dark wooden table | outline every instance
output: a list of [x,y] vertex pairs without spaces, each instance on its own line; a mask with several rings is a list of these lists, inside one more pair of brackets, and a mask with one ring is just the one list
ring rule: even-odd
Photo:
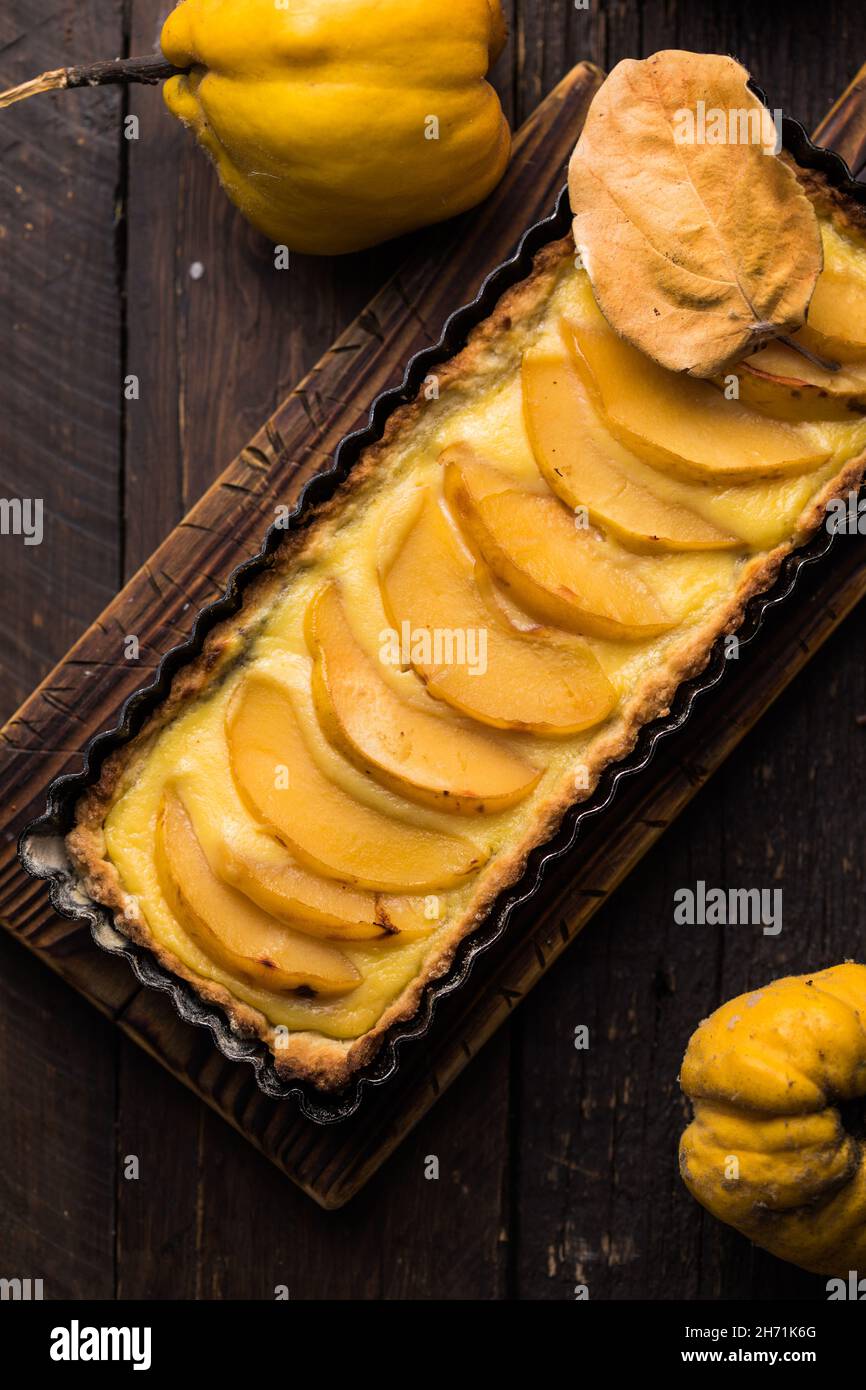
[[[0,939],[0,1276],[44,1278],[46,1297],[272,1298],[275,1284],[287,1284],[294,1298],[568,1299],[581,1281],[595,1298],[822,1297],[823,1282],[771,1259],[702,1214],[679,1184],[674,1153],[686,1112],[675,1080],[684,1045],[696,1022],[722,998],[779,973],[815,968],[856,952],[866,922],[862,837],[857,821],[866,769],[865,613],[851,617],[515,1015],[360,1196],[343,1211],[325,1213],[2,932]],[[151,90],[104,90],[47,97],[3,114],[0,137],[0,496],[43,496],[47,526],[41,547],[0,537],[0,721],[11,713],[384,279],[394,262],[394,247],[332,262],[295,257],[290,275],[274,276],[271,249],[242,223],[221,195],[209,167]],[[866,14],[860,2],[619,0],[578,10],[567,0],[510,4],[512,37],[495,75],[509,117],[517,125],[574,61],[589,57],[603,66],[669,46],[732,52],[750,67],[772,103],[814,126],[866,56]],[[0,87],[62,63],[152,49],[168,4],[157,0],[6,0],[0,22]],[[747,928],[675,927],[672,894],[700,877],[713,884],[782,886],[785,924],[778,938]],[[140,117],[139,140],[122,138],[126,109]],[[574,1050],[574,1027],[589,1025],[590,1050]],[[123,380],[138,375],[141,399],[125,402]],[[426,1156],[439,1157],[439,1181],[424,1178]]]

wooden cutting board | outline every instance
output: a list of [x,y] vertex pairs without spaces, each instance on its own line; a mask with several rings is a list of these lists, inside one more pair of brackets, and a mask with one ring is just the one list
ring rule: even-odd
[[[407,358],[436,339],[450,310],[473,298],[486,272],[512,252],[524,227],[552,210],[574,141],[602,74],[586,63],[569,73],[518,132],[512,167],[483,208],[422,237],[406,262],[3,729],[0,744],[0,908],[1,923],[234,1126],[324,1207],[339,1207],[361,1188],[783,689],[866,591],[866,548],[859,537],[837,547],[832,564],[816,567],[794,610],[777,615],[667,751],[663,744],[650,773],[625,784],[612,808],[593,822],[579,849],[522,916],[515,918],[504,942],[478,962],[467,986],[441,1005],[433,1031],[419,1046],[405,1050],[399,1075],[378,1091],[368,1092],[356,1116],[324,1129],[299,1116],[293,1102],[271,1102],[260,1093],[249,1067],[223,1059],[206,1032],[180,1022],[165,997],[138,987],[126,964],[98,951],[86,928],[53,915],[44,884],[27,879],[14,857],[17,834],[44,807],[45,787],[57,774],[79,770],[81,749],[93,734],[114,724],[123,699],[148,679],[164,653],[187,635],[192,614],[219,594],[238,560],[255,553],[279,503],[292,503],[308,477],[329,461],[341,436],[363,424],[370,399],[400,379]],[[864,76],[861,72],[817,134],[846,155],[856,173],[866,161]],[[125,660],[123,639],[132,632],[140,639],[140,662]]]

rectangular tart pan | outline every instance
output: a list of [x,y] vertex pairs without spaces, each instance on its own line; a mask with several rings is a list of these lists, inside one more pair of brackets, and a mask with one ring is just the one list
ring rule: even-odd
[[[525,906],[538,891],[547,873],[576,846],[584,822],[609,807],[623,778],[643,772],[650,765],[659,742],[683,728],[700,696],[722,682],[727,664],[721,639],[715,646],[702,673],[680,685],[667,716],[643,727],[631,755],[607,768],[591,798],[568,809],[555,835],[531,852],[522,878],[501,894],[481,924],[460,943],[447,973],[427,984],[417,1014],[389,1029],[376,1056],[341,1091],[324,1093],[308,1082],[280,1080],[266,1044],[237,1034],[220,1008],[203,1000],[189,984],[168,972],[147,949],[129,940],[115,928],[111,911],[89,898],[69,860],[64,843],[79,796],[98,779],[105,757],[131,740],[169,690],[175,673],[200,653],[207,635],[217,623],[239,611],[249,581],[273,566],[275,553],[288,531],[304,529],[312,508],[330,498],[357,462],[365,447],[378,441],[392,412],[414,399],[427,373],[463,348],[469,334],[492,310],[502,293],[529,275],[536,252],[569,232],[571,218],[567,189],[561,190],[554,212],[525,231],[513,256],[488,274],[475,298],[449,316],[438,342],[411,357],[400,385],[380,393],[371,404],[367,426],[342,438],[331,466],[309,480],[288,523],[270,527],[260,552],[231,572],[224,595],[197,612],[189,639],[166,653],[152,683],[137,690],[123,704],[116,726],[93,737],[85,746],[83,771],[54,779],[48,787],[45,813],[26,827],[19,840],[19,858],[28,875],[48,881],[51,905],[66,918],[87,923],[98,947],[126,959],[140,984],[168,995],[182,1020],[207,1029],[225,1058],[250,1064],[260,1089],[270,1098],[292,1100],[309,1120],[324,1124],[346,1119],[357,1111],[367,1090],[390,1080],[407,1050],[418,1048],[432,1026],[438,1002],[461,987],[479,956],[501,939],[516,909]],[[786,558],[773,588],[751,600],[737,634],[741,645],[755,639],[769,610],[794,601],[803,568],[826,560],[838,538],[822,527],[809,542]],[[783,123],[783,145],[801,166],[823,173],[831,185],[862,206],[866,206],[866,183],[857,183],[840,156],[814,146],[802,126],[786,116]]]

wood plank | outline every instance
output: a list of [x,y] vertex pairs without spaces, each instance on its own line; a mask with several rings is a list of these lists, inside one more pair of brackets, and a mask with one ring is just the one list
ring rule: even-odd
[[111,1298],[114,1292],[114,1121],[113,1104],[117,1040],[115,1032],[83,998],[76,998],[9,937],[0,940],[0,1092],[3,1098],[3,1122],[0,1140],[0,1268],[3,1277],[42,1279],[45,1299]]
[[[190,278],[189,265],[205,251],[190,252],[190,241],[208,233],[204,220],[215,210],[208,191],[213,176],[184,129],[169,117],[160,88],[132,87],[126,94],[127,110],[138,120],[138,139],[128,145],[122,230],[125,298],[124,374],[133,373],[138,381],[138,398],[124,401],[123,436],[124,582],[135,572],[213,478],[190,476],[187,415],[194,403],[221,399],[208,376],[208,344],[191,344],[188,330],[193,291],[206,303],[231,280],[236,248],[230,234],[217,262],[207,246],[207,286]],[[203,1117],[140,1049],[121,1033],[118,1038],[116,1110],[118,1179],[116,1220],[117,1298],[194,1298],[200,1293],[202,1260],[207,1237],[198,1220],[204,1176]],[[165,0],[134,0],[130,8],[129,52],[147,53],[155,46],[167,7]],[[137,1158],[136,1177],[126,1178],[128,1157]],[[210,462],[214,474],[226,457],[218,453]],[[206,411],[193,408],[196,429]],[[224,216],[217,227],[220,235],[229,232]],[[192,348],[203,348],[201,367]]]
[[[2,657],[3,719],[22,701],[32,685],[112,598],[117,586],[117,449],[120,413],[119,320],[113,248],[114,218],[113,197],[119,170],[118,93],[100,91],[88,111],[53,97],[5,112],[1,127],[0,194],[5,211],[0,262],[0,318],[4,368],[0,381],[0,411],[6,434],[0,464],[0,495],[43,500],[43,543],[26,545],[22,536],[3,536]],[[120,34],[120,4],[106,5],[101,21],[81,14],[72,0],[50,10],[58,58],[97,43],[117,44]],[[13,80],[34,62],[33,6],[18,0],[4,8],[0,32],[2,80]],[[57,344],[76,340],[87,344],[87,353],[57,355]]]
[[[102,90],[87,105],[52,97],[4,112],[0,125],[0,360],[0,417],[3,423],[0,496],[43,500],[44,539],[35,546],[14,535],[0,537],[0,714],[5,718],[114,594],[119,580],[118,481],[120,311],[114,240],[114,198],[120,175],[119,95]],[[3,1276],[43,1278],[45,1298],[109,1297],[113,1293],[114,1221],[113,1115],[116,1037],[83,1000],[73,1000],[6,936],[0,943],[0,1083],[4,1120],[0,1133],[0,1244]],[[117,52],[122,45],[122,4],[79,5],[73,0],[8,0],[0,16],[0,88],[93,51]],[[20,884],[20,922],[36,908],[44,915],[44,898]],[[107,973],[103,994],[111,995],[119,975]],[[130,994],[128,978],[114,997],[118,1005]],[[6,833],[6,869],[14,846]]]
[[860,177],[866,165],[866,64],[864,64],[846,90],[819,124],[814,133],[816,143],[832,148],[844,158],[855,177]]
[[[797,5],[783,13],[778,7],[722,4],[715,7],[709,25],[704,6],[676,3],[676,47],[732,54],[752,72],[765,92],[768,103],[813,129],[853,78],[866,41],[866,30],[862,8],[830,0],[823,6]],[[643,20],[645,53],[671,43],[666,0],[651,0]]]
[[606,36],[608,18],[607,7],[592,4],[581,10],[575,5],[554,6],[519,3],[515,19],[515,36],[520,66],[515,103],[518,119],[525,119],[545,94],[554,87],[573,60],[569,55],[577,54],[607,71]]

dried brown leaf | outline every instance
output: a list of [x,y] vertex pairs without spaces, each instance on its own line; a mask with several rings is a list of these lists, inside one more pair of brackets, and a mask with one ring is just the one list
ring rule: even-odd
[[668,50],[643,61],[621,61],[596,94],[568,168],[574,236],[600,308],[615,331],[665,367],[703,377],[713,376],[767,341],[802,326],[823,258],[817,219],[793,172],[772,152],[775,133],[770,115],[747,87],[748,72],[732,58]]

